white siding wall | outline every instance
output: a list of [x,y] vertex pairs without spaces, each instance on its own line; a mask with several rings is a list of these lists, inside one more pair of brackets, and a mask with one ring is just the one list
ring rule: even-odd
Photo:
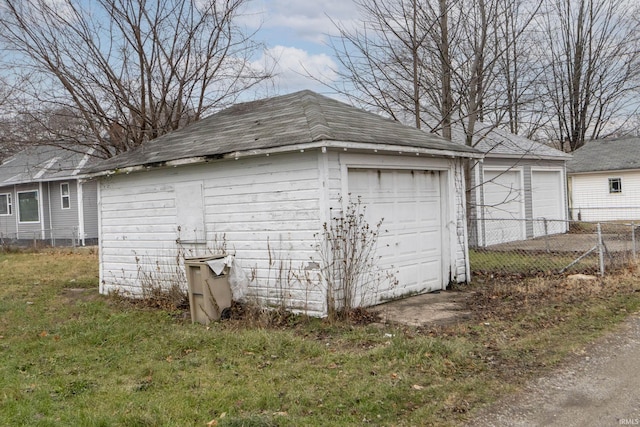
[[[234,254],[247,273],[257,276],[250,289],[252,295],[272,303],[277,303],[283,298],[288,306],[317,314],[324,313],[324,292],[314,284],[299,283],[286,277],[305,271],[313,254],[314,234],[321,228],[319,202],[318,152],[309,152],[231,161],[214,162],[204,165],[156,170],[102,179],[100,193],[101,215],[101,292],[107,292],[117,288],[135,294],[140,292],[138,269],[148,272],[157,269],[156,262],[163,270],[174,271],[179,250],[183,247],[186,256],[203,256],[216,249],[213,242],[226,240],[228,252]],[[207,244],[179,243],[175,187],[186,183],[202,183]]]
[[[573,219],[577,220],[579,215],[581,220],[586,221],[633,220],[640,219],[640,171],[627,171],[623,172],[613,172],[571,175],[571,207]],[[621,178],[622,189],[621,193],[609,193],[609,178]]]

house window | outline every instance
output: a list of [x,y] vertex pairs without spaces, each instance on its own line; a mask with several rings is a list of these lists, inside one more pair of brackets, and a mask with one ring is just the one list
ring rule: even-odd
[[621,178],[609,178],[609,193],[622,193]]
[[70,207],[70,193],[69,184],[67,183],[62,183],[60,184],[61,192],[61,201],[62,209],[69,209]]
[[39,222],[39,210],[38,191],[30,191],[26,192],[19,192],[18,195],[19,222]]
[[10,192],[5,194],[0,194],[0,215],[12,215],[12,201]]

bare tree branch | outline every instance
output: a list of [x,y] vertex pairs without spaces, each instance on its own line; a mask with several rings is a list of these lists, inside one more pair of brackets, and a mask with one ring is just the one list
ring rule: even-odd
[[[245,34],[236,24],[236,19],[247,0],[159,0],[155,2],[132,0],[99,0],[89,3],[81,3],[70,0],[31,0],[25,1],[3,0],[0,10],[0,38],[11,51],[15,66],[31,72],[37,79],[22,89],[26,104],[22,112],[30,116],[56,138],[70,140],[77,144],[98,144],[100,156],[107,157],[129,149],[187,124],[236,101],[241,94],[271,76],[250,67],[250,59],[261,46],[252,41],[253,34]],[[42,115],[53,111],[68,114],[68,119],[77,124],[67,129],[48,127]]]

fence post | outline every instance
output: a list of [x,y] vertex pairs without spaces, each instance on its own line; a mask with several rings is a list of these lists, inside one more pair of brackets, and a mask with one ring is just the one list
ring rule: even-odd
[[547,253],[551,253],[550,249],[549,238],[547,217],[543,218],[544,230],[544,235],[546,250]]
[[604,257],[604,253],[603,249],[604,247],[602,239],[601,227],[601,223],[597,223],[597,230],[598,244],[597,242],[599,259],[600,275],[604,276],[605,272]]
[[635,225],[633,221],[631,223],[631,227],[632,247],[632,254],[634,262],[635,262],[636,258],[636,248],[635,229]]

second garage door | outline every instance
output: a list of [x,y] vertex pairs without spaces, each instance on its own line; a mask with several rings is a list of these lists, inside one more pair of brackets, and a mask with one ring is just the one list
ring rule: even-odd
[[367,221],[372,225],[383,219],[377,250],[381,267],[386,268],[395,273],[398,284],[392,287],[379,287],[361,295],[362,302],[373,303],[412,293],[422,293],[443,288],[443,245],[441,179],[440,172],[436,171],[357,169],[349,169],[348,174],[348,189],[352,201],[359,197],[366,208]]
[[483,187],[484,195],[484,207],[483,211],[484,219],[484,239],[485,245],[491,245],[524,239],[524,220],[521,174],[520,170],[494,171],[485,170]]
[[566,232],[566,227],[564,211],[564,192],[562,174],[560,171],[532,171],[532,196],[533,228],[534,238],[548,234],[554,234]]

